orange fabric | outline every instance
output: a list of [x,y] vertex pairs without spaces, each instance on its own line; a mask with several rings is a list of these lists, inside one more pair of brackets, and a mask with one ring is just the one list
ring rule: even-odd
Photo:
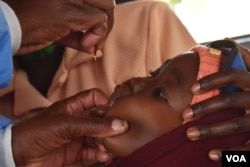
[[[202,78],[211,74],[219,71],[223,60],[223,55],[219,54],[212,53],[210,49],[212,49],[205,46],[199,45],[196,46],[191,49],[191,50],[198,53],[199,55],[200,60],[199,69],[197,76],[197,80],[201,79]],[[210,91],[206,93],[199,95],[194,95],[194,96],[191,103],[192,104],[202,101],[211,97],[215,96],[219,94],[219,90],[218,89],[216,90]]]
[[[162,64],[165,60],[185,51],[195,45],[196,43],[187,30],[166,3],[153,1],[136,1],[117,5],[115,13],[115,22],[112,30],[105,44],[103,53],[98,52],[98,57],[95,62],[92,55],[91,55],[67,48],[60,66],[56,73],[48,92],[47,97],[43,97],[28,81],[26,73],[21,69],[16,66],[15,73],[13,78],[12,85],[8,88],[0,91],[0,106],[8,113],[14,113],[14,116],[19,116],[27,113],[27,111],[39,108],[46,107],[54,102],[77,93],[80,91],[96,87],[104,90],[107,96],[110,95],[116,85],[130,78],[135,77],[145,76],[149,75],[150,70],[154,70]],[[13,97],[6,103],[5,96],[9,93],[13,93]]]

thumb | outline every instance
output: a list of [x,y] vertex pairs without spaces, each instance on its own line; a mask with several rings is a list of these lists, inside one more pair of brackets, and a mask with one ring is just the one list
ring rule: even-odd
[[95,49],[100,50],[102,49],[106,38],[107,32],[107,26],[104,24],[93,27],[94,28],[89,29],[82,37],[81,42],[82,49],[83,48],[89,53],[94,53],[95,51]]
[[109,117],[104,117],[90,116],[90,115],[85,119],[78,118],[79,123],[71,124],[70,127],[71,129],[66,132],[71,133],[71,137],[75,138],[83,136],[94,137],[106,137],[118,135],[123,133],[127,131],[129,126],[127,121],[115,118]]

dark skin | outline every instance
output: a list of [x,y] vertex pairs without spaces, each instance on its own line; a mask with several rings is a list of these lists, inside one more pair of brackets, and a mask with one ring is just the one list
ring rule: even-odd
[[[16,166],[42,166],[51,167],[67,165],[89,160],[96,161],[105,162],[109,160],[109,154],[104,150],[97,147],[91,147],[94,143],[89,144],[89,138],[94,137],[115,135],[126,132],[128,125],[124,120],[102,118],[104,112],[98,113],[89,111],[96,107],[105,103],[107,99],[100,90],[93,89],[84,91],[77,95],[58,102],[44,109],[34,117],[26,119],[12,126],[12,153]],[[49,0],[51,1],[33,0],[18,1],[12,0],[4,0],[12,8],[18,19],[20,24],[22,36],[21,45],[16,54],[21,55],[29,53],[43,48],[53,43],[60,45],[77,49],[89,53],[95,53],[95,50],[102,49],[105,40],[112,28],[114,19],[114,11],[115,5],[114,0]],[[49,76],[48,83],[43,83],[46,87],[50,81],[51,76]],[[45,94],[47,90],[41,90]],[[56,67],[53,70],[54,73]]]
[[[234,83],[234,85],[239,87],[244,88],[245,92],[237,93],[229,93],[234,96],[239,96],[235,99],[242,99],[237,101],[233,100],[233,101],[228,100],[229,96],[220,96],[212,98],[209,100],[196,104],[191,107],[195,113],[194,118],[199,118],[206,115],[206,114],[215,112],[221,109],[224,109],[230,107],[236,107],[248,109],[249,108],[248,93],[247,89],[250,82],[249,79],[249,74],[245,72],[236,70],[227,70],[229,71],[220,72],[200,80],[201,88],[203,91],[210,90],[215,88],[219,88],[223,85],[226,85]],[[225,135],[239,132],[244,131],[249,131],[249,125],[245,124],[245,127],[239,126],[242,128],[233,130],[229,128],[236,122],[228,120],[228,122],[217,125],[199,127],[198,130],[202,131],[198,137],[189,135],[187,136],[192,140],[196,140],[200,139],[214,136]],[[239,48],[243,56],[244,60],[248,67],[250,67],[250,63],[249,58],[250,58],[248,50],[239,45]],[[219,156],[211,156],[213,155],[220,155],[221,149],[217,149],[210,152],[210,158],[213,160],[218,160]],[[41,93],[46,94],[46,89],[42,89],[42,82],[35,82],[39,85],[34,85]],[[23,57],[22,63],[26,67],[27,63],[36,66],[33,60],[29,60]],[[34,70],[27,70],[30,79],[35,81],[37,77],[32,77],[34,72]],[[247,144],[243,146],[236,147],[231,149],[238,149],[249,150],[250,148]],[[216,131],[209,131],[213,133],[207,133],[209,128],[215,130],[214,126],[217,126]],[[245,117],[244,122],[249,122],[249,117]],[[49,73],[43,73],[46,77]],[[185,121],[191,121],[188,119],[184,118]],[[229,127],[228,130],[224,131],[226,127]],[[51,81],[42,80],[48,83]],[[190,111],[188,106],[186,110]],[[46,59],[51,58],[49,55]],[[48,70],[51,72],[54,70]],[[60,56],[55,56],[60,58]],[[201,108],[200,112],[196,112],[200,110]],[[44,70],[41,71],[44,72]],[[237,76],[237,78],[234,77]]]
[[[43,48],[55,42],[61,45],[71,47],[89,53],[94,53],[95,49],[101,49],[108,34],[111,30],[113,25],[115,4],[114,0],[53,0],[49,1],[35,0],[23,0],[19,1],[11,0],[4,1],[13,9],[20,23],[22,32],[22,37],[21,46],[17,54],[26,54]],[[82,33],[82,30],[86,30],[86,33]]]
[[[186,108],[184,114],[192,108],[195,114],[193,119],[197,119],[210,113],[213,113],[219,110],[228,108],[229,107],[234,107],[243,108],[247,111],[250,107],[248,98],[249,92],[248,92],[250,80],[249,74],[245,72],[231,69],[231,70],[220,72],[204,78],[197,82],[196,84],[200,85],[202,91],[198,92],[194,89],[194,85],[192,91],[196,94],[208,91],[209,90],[215,89],[225,85],[232,85],[243,88],[245,92],[237,93],[229,93],[233,97],[237,97],[232,101],[228,95],[220,96],[211,98],[211,100],[207,100]],[[250,118],[249,116],[240,119],[240,122],[245,121],[244,127],[236,126],[241,128],[239,129],[233,129],[231,128],[236,122],[232,120],[228,120],[228,122],[207,126],[193,127],[198,130],[198,136],[190,135],[190,130],[187,132],[188,136],[191,140],[197,140],[205,138],[231,134],[249,130],[250,125],[247,124]],[[48,90],[43,87],[49,84],[52,78],[45,80],[44,78],[43,82],[36,82],[37,77],[36,76],[35,67],[37,67],[37,63],[24,57],[20,57],[24,66],[27,66],[27,63],[34,66],[31,68],[27,68],[27,72],[32,83],[41,93],[45,95]],[[250,67],[250,54],[248,50],[242,46],[238,45],[241,53],[247,66]],[[221,149],[215,149],[210,152],[210,158],[213,160],[218,160],[221,154]],[[250,150],[249,144],[230,149],[235,149]],[[39,75],[47,76],[48,79],[48,73],[44,73],[44,70],[40,70],[42,68],[37,68],[41,73]],[[193,120],[184,116],[183,115],[184,120],[187,121]],[[50,66],[47,66],[47,69],[50,69],[49,72],[52,73]],[[60,56],[55,56],[56,59],[60,59]],[[50,59],[53,57],[49,56],[45,59]],[[40,64],[43,66],[44,62]],[[34,70],[28,70],[32,68]],[[211,131],[213,133],[207,133]]]
[[[236,108],[245,109],[246,115],[245,117],[229,120],[216,124],[208,125],[204,126],[192,127],[187,130],[187,136],[189,139],[194,141],[207,138],[232,134],[250,131],[250,117],[249,113],[250,106],[250,102],[249,98],[250,94],[249,90],[250,88],[250,77],[249,72],[244,71],[235,69],[231,69],[219,72],[209,76],[203,78],[195,83],[192,87],[191,91],[195,94],[201,94],[208,91],[230,85],[238,87],[244,90],[241,92],[232,92],[221,95],[216,96],[202,102],[193,105],[186,108],[183,114],[184,121],[189,121],[203,117],[207,115],[212,114],[218,111],[232,107]],[[250,53],[248,49],[242,46],[237,44],[237,46],[241,53],[246,64],[248,69],[250,68]],[[218,160],[221,156],[221,148],[210,150],[209,157],[213,160]],[[239,146],[228,149],[230,150],[250,150],[250,145],[248,141],[244,146]]]
[[[109,161],[111,155],[100,145],[96,145],[92,137],[102,135],[109,135],[108,127],[110,129],[109,123],[113,119],[103,119],[103,115],[105,111],[101,109],[97,111],[92,109],[105,104],[107,100],[106,96],[99,90],[92,89],[85,91],[74,97],[71,97],[58,102],[47,108],[35,110],[31,112],[36,116],[27,120],[22,121],[14,125],[13,132],[13,138],[22,138],[24,142],[21,146],[19,142],[15,144],[18,147],[13,147],[13,152],[19,154],[15,155],[15,161],[17,165],[26,164],[40,166],[55,166],[56,163],[59,166],[72,164],[79,162],[84,165],[89,162],[97,162],[95,161],[104,162]],[[64,48],[57,46],[55,50],[51,55],[47,55],[45,58],[38,60],[30,55],[14,57],[19,60],[20,66],[26,70],[30,81],[34,86],[38,90],[45,96],[50,85],[57,68],[61,61],[62,55]],[[79,101],[76,106],[85,108],[82,110],[77,109],[74,114],[70,113],[73,111],[65,111],[65,107],[71,103],[78,100]],[[31,140],[39,141],[44,140],[44,144],[52,143],[45,151],[40,144],[36,145],[37,142],[29,141]],[[68,122],[70,127],[74,129],[69,129],[66,124],[61,130],[60,128],[63,122]],[[89,132],[84,131],[80,132],[82,135],[78,132],[79,124],[83,129],[90,130]],[[21,152],[26,147],[33,148],[28,152]],[[128,126],[124,121],[124,129],[119,132],[125,132]],[[48,133],[40,133],[44,129],[51,129],[51,131],[46,130]],[[61,123],[54,121],[61,117]],[[31,134],[35,137],[30,138],[30,135],[25,135],[25,133]],[[61,136],[53,135],[60,132]],[[70,139],[64,139],[66,135]],[[31,150],[37,150],[36,154]],[[49,116],[51,112],[55,114]],[[117,133],[112,132],[114,136]],[[71,135],[67,135],[67,133],[72,133]],[[46,64],[46,68],[42,67]],[[48,117],[52,118],[48,121]],[[51,121],[51,125],[47,123]],[[38,126],[42,124],[42,128]],[[41,78],[36,77],[41,75]],[[57,141],[56,143],[50,141]],[[75,125],[71,124],[75,122]],[[31,129],[27,127],[32,127]],[[67,132],[64,128],[68,130]],[[13,140],[13,145],[15,141]],[[57,159],[55,163],[55,158]]]
[[104,150],[102,146],[95,143],[92,137],[97,137],[115,135],[122,133],[128,128],[128,124],[124,121],[113,118],[103,119],[103,116],[106,110],[100,106],[105,104],[107,99],[101,91],[97,89],[82,91],[79,94],[57,102],[45,109],[34,117],[22,121],[13,125],[12,130],[12,144],[13,156],[16,166],[26,166],[49,167],[60,167],[66,165],[71,165],[77,162],[83,163],[89,160],[103,162],[109,161],[109,154]]
[[112,105],[106,116],[107,117],[115,117],[127,120],[129,122],[130,126],[129,130],[124,134],[118,136],[99,139],[103,146],[108,150],[117,156],[122,157],[126,156],[140,147],[177,127],[182,125],[183,122],[182,117],[182,110],[189,105],[193,96],[190,88],[196,79],[199,65],[199,58],[196,52],[187,52],[176,57],[166,63],[156,71],[152,73],[152,77],[134,78],[116,87],[115,91],[109,100],[108,105]]

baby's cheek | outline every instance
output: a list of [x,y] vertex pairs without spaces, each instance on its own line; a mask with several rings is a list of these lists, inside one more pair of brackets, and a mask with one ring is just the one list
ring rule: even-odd
[[107,113],[106,116],[109,117],[114,117],[127,120],[129,122],[133,122],[139,118],[142,113],[140,105],[140,103],[136,102],[130,98],[124,98],[122,99],[115,102],[115,103],[110,109]]
[[99,139],[99,141],[106,149],[108,151],[114,155],[116,157],[125,157],[132,153],[133,152],[138,148],[142,146],[141,145],[137,145],[139,144],[135,141],[135,137],[136,136],[132,135],[131,131],[128,130],[126,133],[119,135],[111,137],[103,138]]

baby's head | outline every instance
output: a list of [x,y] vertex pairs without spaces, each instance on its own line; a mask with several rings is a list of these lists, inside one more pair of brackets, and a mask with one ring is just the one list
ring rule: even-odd
[[[181,54],[172,59],[167,61],[159,68],[155,71],[151,73],[151,77],[133,78],[117,86],[109,101],[109,105],[113,105],[112,106],[106,116],[109,117],[115,117],[127,120],[130,125],[128,132],[122,135],[100,139],[101,143],[111,152],[120,157],[126,156],[144,145],[170,131],[182,125],[183,121],[182,116],[183,109],[192,103],[193,95],[191,92],[191,87],[197,78],[197,74],[201,74],[199,68],[200,62],[202,63],[203,58],[199,58],[203,55],[197,54],[203,51],[215,56],[214,53],[209,53],[210,52],[209,48],[205,47],[198,51],[196,47],[192,51]],[[210,73],[215,73],[219,69],[218,67],[213,69]],[[217,94],[213,92],[211,96]]]

